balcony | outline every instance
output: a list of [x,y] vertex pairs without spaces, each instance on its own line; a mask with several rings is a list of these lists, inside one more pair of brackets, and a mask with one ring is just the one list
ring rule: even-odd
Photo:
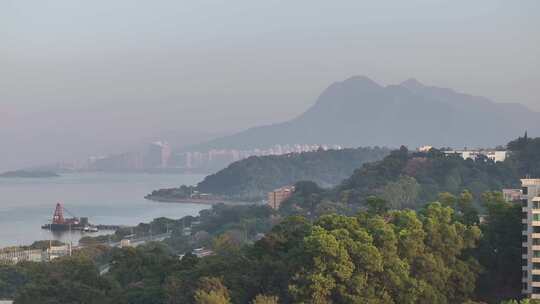
[[529,284],[533,287],[540,287],[540,282],[534,282],[534,281]]

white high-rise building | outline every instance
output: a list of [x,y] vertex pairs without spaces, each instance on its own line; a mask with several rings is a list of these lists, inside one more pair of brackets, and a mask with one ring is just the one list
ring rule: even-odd
[[522,236],[522,293],[533,299],[540,299],[540,179],[522,179],[522,223],[523,227]]

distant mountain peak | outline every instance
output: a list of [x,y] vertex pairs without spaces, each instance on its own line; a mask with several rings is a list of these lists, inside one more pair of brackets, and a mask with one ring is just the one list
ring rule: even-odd
[[343,84],[359,85],[360,84],[366,85],[368,86],[381,87],[379,84],[370,78],[366,76],[362,75],[355,75],[357,76],[353,76],[341,82]]
[[401,83],[400,85],[406,88],[413,90],[424,88],[425,88],[425,85],[418,81],[417,79],[413,78],[409,78]]
[[245,148],[266,147],[274,144],[321,143],[338,144],[344,146],[395,146],[405,145],[413,147],[429,144],[435,146],[493,146],[510,140],[525,129],[540,135],[540,127],[537,122],[539,114],[528,110],[524,107],[497,103],[488,100],[447,89],[423,84],[413,78],[408,79],[397,85],[388,85],[382,86],[366,76],[354,76],[347,79],[335,82],[323,91],[314,104],[305,112],[293,119],[283,123],[253,128],[236,134],[199,145],[195,149],[224,148]]

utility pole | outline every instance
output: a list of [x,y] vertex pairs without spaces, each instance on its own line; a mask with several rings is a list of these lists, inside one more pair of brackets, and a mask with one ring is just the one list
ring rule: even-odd
[[72,239],[72,225],[70,222],[69,227],[69,235],[70,239],[69,244],[69,255],[71,258],[72,254],[72,242],[73,244]]
[[49,236],[49,241],[48,258],[49,262],[51,261],[51,257],[52,243],[52,229],[53,219],[51,219],[51,222],[49,226],[50,235]]

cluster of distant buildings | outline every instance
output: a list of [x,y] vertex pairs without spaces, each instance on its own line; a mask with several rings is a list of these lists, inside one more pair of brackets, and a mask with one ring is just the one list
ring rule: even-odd
[[59,257],[66,256],[71,254],[71,245],[63,245],[61,246],[51,246],[45,249],[33,249],[9,248],[5,248],[0,251],[0,264],[15,264],[19,262],[25,261],[38,262],[49,261],[55,259]]
[[486,150],[483,149],[479,150],[458,150],[442,151],[448,155],[456,154],[460,156],[464,159],[470,159],[475,160],[482,156],[495,162],[502,162],[506,159],[508,152],[505,150]]
[[231,163],[253,156],[281,155],[293,153],[298,153],[316,151],[320,149],[326,150],[333,149],[339,150],[343,148],[338,145],[317,145],[313,144],[275,145],[268,148],[259,148],[242,150],[238,149],[214,149],[207,151],[197,151],[175,152],[167,142],[163,141],[159,141],[147,145],[143,152],[130,152],[106,156],[95,157],[90,157],[85,165],[79,169],[94,171],[130,171],[151,170],[162,169],[160,170],[175,169],[211,171],[218,170],[225,167]]
[[[470,159],[475,160],[481,157],[485,157],[495,162],[503,162],[506,158],[508,154],[508,151],[503,149],[469,149],[465,148],[461,150],[447,149],[443,149],[442,152],[447,155],[457,155],[465,159]],[[423,146],[418,148],[418,152],[427,152],[434,148],[431,146]]]
[[141,152],[129,152],[105,156],[91,156],[88,160],[85,168],[80,168],[92,171],[132,171],[148,169],[154,169],[167,168],[171,165],[172,155],[172,147],[166,142],[159,141],[148,144],[147,147]]
[[338,145],[310,145],[306,144],[284,145],[278,145],[280,144],[267,148],[259,148],[242,150],[236,149],[214,149],[204,152],[199,152],[195,151],[191,152],[184,152],[175,154],[176,162],[176,166],[187,168],[209,168],[224,167],[229,164],[252,156],[258,156],[281,155],[293,153],[299,153],[316,151],[320,149],[325,150],[333,149],[338,150],[342,149],[342,147]]

